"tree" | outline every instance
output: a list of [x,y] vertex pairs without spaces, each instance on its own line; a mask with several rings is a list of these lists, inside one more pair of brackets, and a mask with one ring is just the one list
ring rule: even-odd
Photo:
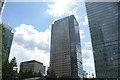
[[48,70],[47,73],[46,78],[57,78],[56,74],[55,74],[54,70]]
[[11,79],[9,78],[13,79],[16,79],[17,77],[17,70],[14,70],[14,67],[18,67],[17,66],[16,58],[15,57],[13,58],[12,59],[9,64],[8,60],[7,62],[6,60],[2,65],[2,78],[5,79]]
[[17,67],[16,57],[14,55],[14,59],[13,57],[10,63],[12,67]]
[[18,78],[17,71],[17,63],[15,55],[10,62],[10,66],[12,67],[12,78]]
[[2,58],[2,62],[3,60],[3,59],[5,56],[6,51],[5,50],[4,44],[2,43],[2,39],[3,39],[7,36],[5,34],[6,30],[3,24],[0,24],[0,30],[2,30],[0,34],[1,34],[0,37],[1,37],[0,46],[1,48],[0,49],[2,49],[1,53],[2,52],[1,54],[0,52],[0,54]]
[[[5,34],[6,29],[5,28],[3,24],[0,24],[0,59],[3,59],[4,56],[2,55],[6,53],[4,46],[2,42],[2,39],[4,39],[6,35]],[[1,67],[2,67],[2,66],[1,65]]]
[[27,69],[24,71],[20,70],[19,75],[19,79],[29,78],[34,77],[43,77],[42,73],[39,71],[39,73],[35,73],[37,72],[33,73],[31,70]]
[[[2,71],[3,64],[4,64],[8,65],[8,62],[3,62],[3,60],[5,56],[6,51],[5,50],[4,46],[2,42],[2,39],[6,38],[5,37],[5,32],[6,30],[3,24],[0,24],[0,77],[2,77],[2,73],[3,69]],[[6,65],[4,65],[4,66],[5,66]]]
[[6,30],[3,24],[0,24],[0,26],[2,30],[2,38],[5,38],[7,36],[4,34],[6,31]]
[[34,76],[32,71],[27,69],[24,71],[20,70],[19,75],[19,79],[30,78]]
[[28,78],[32,77],[33,76],[33,72],[30,70],[26,70],[25,73],[25,77]]
[[2,79],[7,79],[12,78],[12,66],[8,63],[10,62],[6,61],[2,64]]
[[33,72],[33,77],[43,77],[43,76],[42,74],[40,70],[37,74],[36,71],[34,74]]
[[0,43],[0,59],[2,59],[1,62],[2,62],[0,65],[2,69],[2,65],[1,64],[3,64],[5,60],[6,54],[6,52],[4,44],[2,43],[2,39],[3,39],[7,36],[5,35],[6,29],[3,24],[0,24],[0,38],[1,36],[0,40],[1,38]]
[[2,27],[0,25],[0,79],[2,76],[2,51],[3,53],[2,48]]
[[20,70],[18,76],[19,79],[23,79],[24,73],[20,68]]
[[0,49],[3,49],[1,50],[0,51],[0,58],[2,61],[1,62],[3,63],[0,63],[0,69],[1,67],[0,71],[2,69],[1,73],[2,71],[2,78],[5,79],[13,78],[17,78],[17,70],[13,70],[14,67],[17,67],[17,64],[15,56],[11,61],[10,64],[8,60],[5,60],[6,54],[6,52],[4,44],[2,43],[2,39],[3,39],[7,36],[5,34],[6,30],[3,24],[0,24],[0,30],[3,30],[1,32],[3,33],[0,33],[0,37],[2,37],[1,41],[0,42],[0,46],[1,48]]
[[42,75],[41,71],[39,71],[38,76],[39,77],[43,77],[43,73]]

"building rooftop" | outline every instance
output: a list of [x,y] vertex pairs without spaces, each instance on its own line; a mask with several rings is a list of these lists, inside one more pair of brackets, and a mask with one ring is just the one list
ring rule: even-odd
[[70,16],[65,17],[61,19],[54,21],[55,24],[57,22],[63,20],[66,18],[73,17],[77,23],[79,25],[74,15],[70,15]]
[[23,63],[31,63],[35,62],[41,64],[42,65],[44,64],[40,62],[35,60],[29,60],[31,61],[20,62]]

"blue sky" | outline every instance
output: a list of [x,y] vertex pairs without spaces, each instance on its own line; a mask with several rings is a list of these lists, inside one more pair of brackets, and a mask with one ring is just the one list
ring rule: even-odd
[[49,53],[50,43],[51,25],[54,21],[67,16],[74,14],[80,26],[80,31],[81,43],[83,58],[83,65],[84,70],[91,71],[89,72],[94,72],[94,67],[92,51],[88,24],[88,20],[86,15],[86,11],[84,2],[76,2],[76,0],[54,0],[50,2],[7,2],[4,9],[3,13],[2,18],[3,23],[9,24],[12,28],[14,33],[14,37],[11,49],[10,58],[10,59],[15,56],[16,56],[18,64],[19,67],[21,61],[26,61],[35,59],[36,60],[42,62],[45,66],[49,66],[49,61],[50,51]]

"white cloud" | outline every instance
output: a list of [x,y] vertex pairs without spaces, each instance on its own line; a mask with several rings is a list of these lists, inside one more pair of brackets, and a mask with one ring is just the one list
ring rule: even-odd
[[20,62],[25,61],[32,60],[36,60],[41,62],[46,66],[48,67],[49,65],[49,59],[50,53],[49,55],[50,43],[50,38],[51,32],[50,28],[46,29],[44,32],[40,32],[35,29],[34,26],[23,24],[19,25],[21,26],[15,28],[13,43],[11,48],[11,52],[9,60],[10,59],[14,57],[14,55],[17,59],[18,66],[19,64],[20,66]]
[[71,9],[73,10],[68,12],[70,16],[71,15],[73,14],[78,21],[79,16],[77,15],[78,7],[74,7],[75,8]]
[[83,66],[88,66],[86,67],[92,68],[92,70],[86,69],[84,70],[88,73],[87,77],[90,78],[88,77],[93,77],[93,73],[95,78],[96,76],[95,70],[94,63],[87,62],[89,63],[83,63]]
[[87,60],[92,61],[93,61],[93,54],[92,50],[82,50],[82,53],[83,61],[89,61]]
[[85,15],[83,25],[88,25],[88,17],[86,16]]
[[[13,43],[11,49],[10,59],[14,57],[14,55],[17,59],[18,66],[19,64],[20,66],[20,62],[31,60],[36,60],[41,62],[46,66],[48,67],[49,66],[50,56],[50,43],[51,35],[50,37],[51,33],[51,27],[50,27],[43,32],[40,32],[35,29],[34,26],[30,25],[22,24],[20,26],[15,28]],[[93,61],[92,51],[90,50],[82,50],[83,56],[83,62],[86,62],[82,64],[85,66],[94,66],[92,65],[91,65]],[[81,38],[85,38],[85,36],[83,36],[83,30],[80,30],[80,34]]]
[[68,10],[69,4],[71,6],[72,5],[76,5],[77,4],[77,0],[53,0],[53,2],[55,3],[51,4],[48,5],[49,9],[47,10],[47,14],[48,13],[53,16],[56,17],[58,17],[64,15],[65,13],[69,13],[71,11]]
[[80,38],[82,39],[86,37],[83,35],[84,31],[82,30],[80,30],[79,32],[80,34]]
[[84,20],[79,22],[80,27],[84,26],[88,26],[89,25],[88,22],[88,17],[84,14],[83,13],[82,17],[78,16],[80,17],[78,18],[84,18]]
[[[92,50],[82,50],[82,54],[83,66],[84,68],[86,66],[93,69],[93,72],[95,70],[94,63],[93,54]],[[91,72],[88,68],[87,70]]]
[[[50,29],[48,29],[44,32],[40,32],[35,29],[34,28],[34,27],[30,25],[23,24],[21,25],[19,26],[21,27],[16,27],[15,29],[16,31],[14,37],[14,41],[18,44],[23,46],[28,49],[35,49],[36,48],[42,50],[40,49],[44,50],[48,50],[50,48],[48,47],[47,46],[47,45],[51,46],[49,45],[50,41],[49,43],[50,39],[49,41],[50,37],[50,33],[49,35],[50,31]],[[42,45],[39,45],[40,44]]]
[[92,46],[91,42],[84,42],[85,46],[88,47],[92,47]]
[[82,66],[87,66],[94,69],[94,63],[92,62],[87,62],[82,64],[84,65]]
[[82,50],[82,55],[83,65],[85,66],[89,66],[93,68],[94,68],[94,63],[93,54],[92,50]]

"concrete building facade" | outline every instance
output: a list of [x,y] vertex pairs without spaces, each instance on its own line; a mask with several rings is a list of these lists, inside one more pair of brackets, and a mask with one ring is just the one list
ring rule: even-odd
[[20,66],[20,70],[24,72],[24,71],[29,70],[33,72],[33,73],[37,73],[42,72],[40,73],[45,74],[45,65],[44,67],[43,63],[33,60],[29,61],[21,62]]
[[66,17],[62,19],[60,19],[54,22],[54,24],[52,24],[51,38],[51,42],[50,57],[50,69],[54,71],[57,76],[59,77],[64,75],[65,76],[78,76],[82,77],[83,68],[82,65],[82,57],[80,43],[79,27],[78,23],[73,15]]
[[86,2],[86,7],[88,18],[89,23],[89,27],[91,35],[93,50],[95,66],[96,76],[98,78],[116,78],[120,77],[120,2]]

